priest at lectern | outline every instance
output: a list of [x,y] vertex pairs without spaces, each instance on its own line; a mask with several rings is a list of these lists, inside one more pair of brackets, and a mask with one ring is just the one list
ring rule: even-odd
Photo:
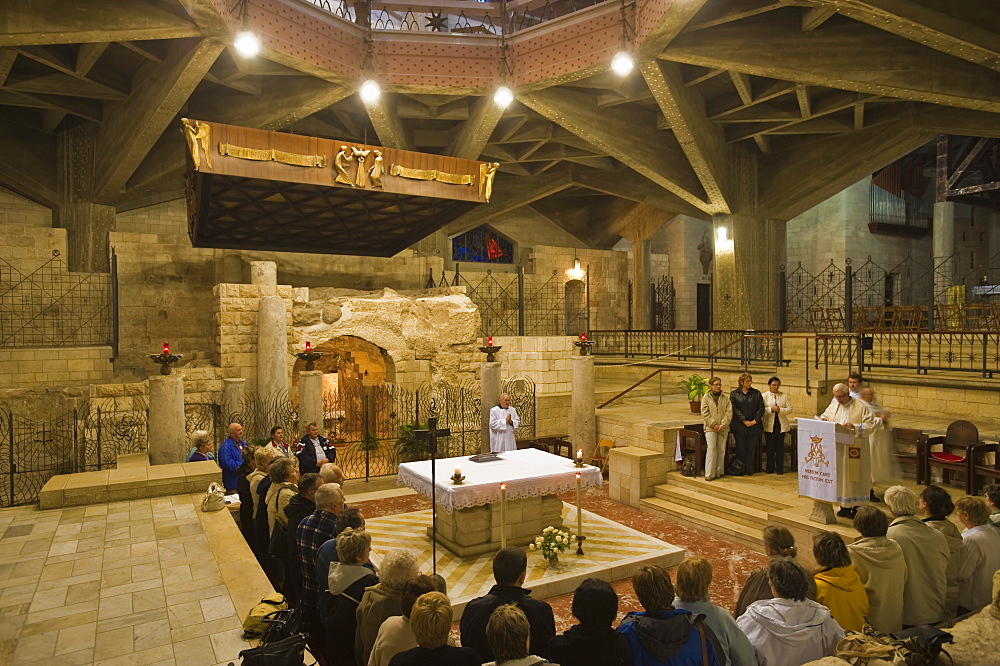
[[871,410],[863,401],[851,397],[848,386],[839,382],[833,388],[834,399],[819,419],[837,423],[855,431],[855,446],[842,446],[837,449],[838,494],[844,504],[837,514],[842,517],[853,518],[858,505],[869,503],[871,490],[870,457],[868,437],[877,423]]

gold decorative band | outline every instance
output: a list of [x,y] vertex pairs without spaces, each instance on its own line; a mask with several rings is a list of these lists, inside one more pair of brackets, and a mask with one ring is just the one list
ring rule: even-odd
[[447,184],[466,185],[470,185],[474,184],[476,179],[474,175],[460,174],[454,174],[433,170],[423,170],[407,168],[397,164],[393,164],[390,169],[390,175],[411,179],[422,180],[434,180]]
[[294,166],[313,167],[326,167],[326,157],[322,155],[303,155],[272,149],[255,149],[237,146],[225,143],[219,143],[219,151],[221,155],[256,161],[274,161]]
[[441,172],[437,172],[435,179],[440,182],[459,185],[472,185],[475,180],[475,176],[464,174],[453,174]]

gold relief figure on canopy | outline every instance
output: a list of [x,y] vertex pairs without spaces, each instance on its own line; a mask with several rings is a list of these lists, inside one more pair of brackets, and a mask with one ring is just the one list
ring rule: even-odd
[[498,162],[480,164],[480,193],[486,202],[489,202],[492,194],[494,177],[499,166]]
[[357,158],[356,186],[361,187],[365,186],[366,171],[365,168],[365,160],[371,152],[371,149],[365,150],[359,147],[355,146],[352,149],[352,156]]
[[341,146],[340,150],[335,157],[334,164],[337,175],[335,179],[336,184],[337,182],[354,186],[348,173],[347,168],[353,160],[353,154],[349,153],[347,146]]
[[210,148],[210,126],[206,123],[198,121],[194,121],[186,118],[182,118],[182,130],[188,145],[190,153],[195,169],[200,169],[201,157],[200,149],[204,149],[206,162],[209,168],[212,168]]
[[368,174],[373,188],[382,188],[383,184],[381,178],[384,172],[384,162],[381,151],[377,150],[373,150],[374,154],[373,164]]

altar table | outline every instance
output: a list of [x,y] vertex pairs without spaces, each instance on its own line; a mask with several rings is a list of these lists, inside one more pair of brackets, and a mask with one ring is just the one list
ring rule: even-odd
[[[506,483],[507,503],[507,545],[527,545],[548,526],[561,527],[562,504],[556,494],[576,489],[576,475],[580,472],[582,487],[600,487],[604,480],[599,468],[589,465],[577,468],[572,460],[535,449],[503,452],[499,460],[477,463],[466,457],[440,459],[435,462],[438,511],[437,541],[462,558],[500,549],[501,540],[501,483]],[[431,465],[429,460],[400,464],[397,483],[409,487],[427,498],[431,497]],[[452,484],[451,478],[458,465],[466,479],[461,485]]]

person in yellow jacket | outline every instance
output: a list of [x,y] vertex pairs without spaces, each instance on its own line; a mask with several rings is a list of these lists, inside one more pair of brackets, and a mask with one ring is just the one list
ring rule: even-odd
[[846,545],[841,536],[834,532],[826,531],[818,534],[814,539],[814,558],[821,568],[814,574],[817,592],[816,601],[829,609],[832,616],[845,631],[861,631],[865,623],[869,608],[869,602],[867,593],[856,570],[852,564]]

